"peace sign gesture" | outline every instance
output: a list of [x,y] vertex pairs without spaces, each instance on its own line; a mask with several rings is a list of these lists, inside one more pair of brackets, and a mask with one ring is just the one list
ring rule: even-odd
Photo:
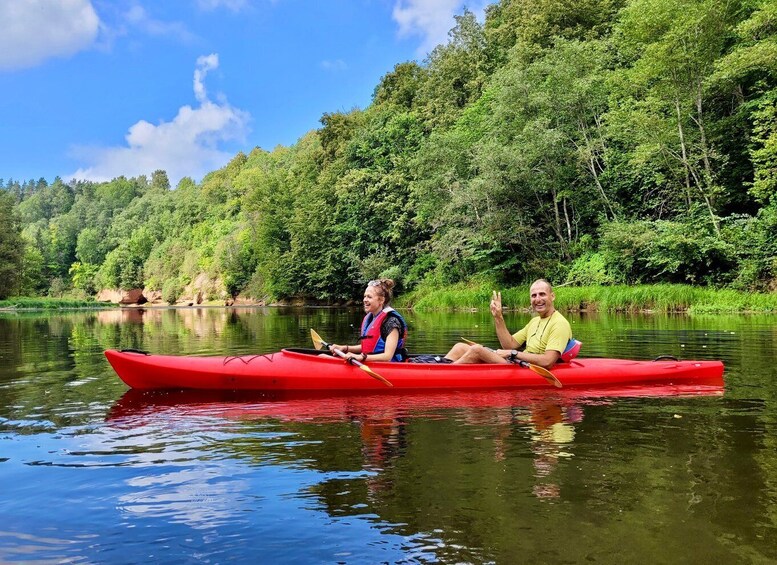
[[490,308],[492,316],[496,318],[502,318],[502,301],[501,292],[494,290],[492,295],[492,299],[490,303]]

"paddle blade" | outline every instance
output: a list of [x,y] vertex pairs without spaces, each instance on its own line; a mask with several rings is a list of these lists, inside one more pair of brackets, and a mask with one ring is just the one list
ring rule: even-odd
[[315,349],[320,350],[328,345],[324,341],[315,330],[311,328],[310,330],[311,338],[313,342]]
[[538,365],[526,363],[529,369],[542,376],[552,384],[558,388],[562,388],[562,383],[551,372],[544,368]]
[[378,380],[384,384],[389,387],[393,387],[392,383],[380,375],[371,370],[370,368],[363,364],[360,364],[359,367],[364,371],[374,378]]

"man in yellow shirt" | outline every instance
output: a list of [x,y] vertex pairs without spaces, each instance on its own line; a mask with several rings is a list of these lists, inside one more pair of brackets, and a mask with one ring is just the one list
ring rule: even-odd
[[[456,344],[445,357],[457,364],[472,363],[516,363],[522,361],[548,368],[552,367],[560,358],[572,336],[570,324],[553,306],[555,298],[551,285],[546,279],[539,279],[530,286],[530,299],[533,310],[539,315],[532,318],[526,326],[516,333],[511,335],[505,324],[502,312],[501,292],[494,292],[490,307],[500,345],[504,349],[492,350],[478,344],[470,345],[463,343]],[[523,352],[517,350],[525,344]]]

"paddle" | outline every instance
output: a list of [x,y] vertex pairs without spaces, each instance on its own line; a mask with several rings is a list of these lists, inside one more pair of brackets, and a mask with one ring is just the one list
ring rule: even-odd
[[[556,387],[561,388],[562,384],[551,372],[543,367],[522,360],[518,360],[518,364],[523,367],[529,368],[529,369],[543,377]],[[477,343],[462,337],[461,340],[470,345],[474,345]],[[491,351],[495,351],[493,349],[485,348]]]
[[[348,362],[357,366],[372,377],[380,381],[389,387],[393,387],[393,384],[361,362],[351,358],[350,357]],[[311,328],[310,332],[314,345],[315,349],[320,350],[323,348],[329,348],[330,344],[324,341],[315,330]],[[346,359],[347,357],[345,353],[336,348],[333,352],[342,358]]]

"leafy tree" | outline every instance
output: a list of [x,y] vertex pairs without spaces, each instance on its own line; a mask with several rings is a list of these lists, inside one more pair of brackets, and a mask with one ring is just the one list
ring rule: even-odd
[[44,294],[50,283],[50,279],[45,276],[45,260],[43,255],[39,249],[29,242],[25,241],[24,251],[21,268],[20,275],[21,280],[19,294],[23,296],[36,296]]
[[71,265],[69,272],[73,285],[73,287],[82,291],[88,295],[94,295],[98,290],[95,283],[95,279],[99,269],[99,265],[93,264],[76,262]]
[[[724,134],[723,139],[730,139],[737,165],[734,169],[738,175],[738,179],[752,177],[751,195],[763,203],[773,199],[777,185],[777,179],[774,172],[777,168],[777,72],[777,4],[764,0],[745,5],[753,10],[735,27],[735,44],[729,52],[715,62],[715,70],[707,81],[708,90],[719,99],[722,107],[727,109],[733,107],[728,120],[723,121]],[[750,136],[750,144],[742,144],[740,139]],[[732,131],[740,134],[733,136]]]
[[147,227],[143,226],[134,231],[129,239],[107,254],[105,261],[101,266],[95,278],[98,285],[102,287],[126,289],[143,288],[144,279],[143,266],[155,243],[155,238]]
[[218,261],[219,271],[222,275],[227,292],[233,297],[237,296],[249,283],[256,267],[256,260],[253,250],[248,242],[248,231],[243,231],[235,233],[229,237],[221,240],[216,250],[216,256]]
[[107,243],[104,234],[96,227],[86,227],[80,231],[77,238],[76,245],[76,256],[79,261],[85,264],[97,265],[101,263],[107,253]]
[[753,113],[753,133],[751,153],[754,169],[754,181],[751,191],[760,201],[777,204],[777,87],[759,100],[757,108]]
[[486,37],[500,52],[507,53],[515,44],[522,43],[547,48],[552,46],[557,38],[572,40],[586,40],[602,38],[608,34],[618,11],[626,4],[626,0],[584,0],[573,2],[567,2],[563,0],[503,0],[487,7],[486,16]]
[[166,171],[162,170],[155,170],[152,174],[150,185],[151,190],[166,192],[166,191],[170,190],[170,183]]
[[14,197],[0,189],[0,228],[0,299],[4,299],[18,291],[20,283],[20,277],[24,248],[19,221],[14,209]]
[[444,128],[452,125],[466,106],[477,99],[481,94],[486,78],[492,70],[489,62],[484,31],[472,12],[465,10],[463,15],[455,16],[456,25],[449,33],[449,40],[447,44],[437,46],[430,54],[426,62],[426,75],[421,85],[416,99],[419,113],[430,128]]
[[735,263],[736,251],[730,243],[719,237],[711,228],[699,229],[699,224],[658,220],[634,222],[611,222],[603,227],[601,248],[607,272],[619,274],[619,282],[632,283],[663,282],[701,284],[719,284],[726,281],[726,273],[730,272]]
[[621,75],[622,79],[619,88],[623,88],[627,102],[633,102],[629,111],[642,112],[644,116],[626,117],[626,123],[637,124],[635,154],[651,152],[654,158],[666,162],[671,168],[664,167],[663,171],[684,198],[686,210],[701,201],[707,210],[710,223],[718,233],[720,204],[730,198],[719,183],[718,169],[724,164],[710,136],[710,118],[706,111],[707,99],[704,82],[712,74],[716,61],[724,54],[742,4],[735,0],[722,3],[710,0],[632,0],[621,13],[617,29],[617,43],[624,56],[634,61]]
[[375,89],[373,96],[373,102],[377,105],[387,104],[394,105],[403,110],[408,110],[413,108],[420,87],[425,77],[425,70],[415,62],[405,62],[396,65],[392,72],[386,74]]

